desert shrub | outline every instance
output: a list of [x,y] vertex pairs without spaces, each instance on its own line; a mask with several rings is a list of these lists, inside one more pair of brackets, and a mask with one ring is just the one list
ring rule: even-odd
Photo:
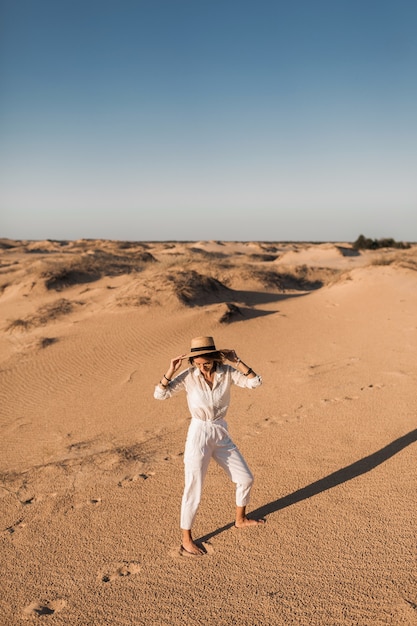
[[137,296],[133,295],[131,296],[119,297],[116,301],[116,305],[120,307],[136,307],[147,306],[151,304],[151,298],[147,296]]
[[55,343],[59,340],[57,338],[49,337],[44,337],[39,340],[39,344],[42,349],[43,349],[54,343]]
[[140,244],[136,241],[119,241],[115,243],[116,248],[123,250],[128,249],[137,248],[139,244],[141,246],[140,247],[144,249],[149,248],[149,245],[145,242],[140,242]]
[[391,238],[373,239],[367,238],[363,235],[360,235],[356,241],[352,245],[355,250],[374,250],[382,248],[387,248],[406,249],[410,248],[410,244],[402,242],[398,242]]
[[396,258],[392,257],[385,257],[381,256],[372,260],[371,265],[378,266],[387,266],[392,264],[396,262],[397,260]]
[[400,264],[401,266],[414,271],[417,271],[417,260],[408,258],[410,259],[402,259],[400,260]]
[[255,253],[256,254],[251,254],[250,257],[253,261],[258,262],[272,262],[278,259],[278,255]]
[[163,257],[161,257],[159,262],[162,272],[167,271],[171,268],[180,266],[182,270],[195,263],[194,259],[181,253],[177,253],[175,254],[169,254]]
[[191,305],[196,304],[202,301],[207,302],[214,302],[219,300],[222,294],[228,293],[230,290],[222,283],[216,279],[209,276],[203,275],[193,270],[189,271],[181,271],[174,274],[166,274],[166,280],[173,285],[177,297],[182,303]]
[[62,298],[54,302],[43,306],[38,309],[37,314],[33,318],[35,325],[44,325],[64,315],[71,313],[73,310],[73,302],[70,301],[64,298]]
[[30,321],[27,319],[18,318],[18,319],[11,321],[7,327],[8,332],[9,331],[18,330],[27,330],[31,325]]
[[413,270],[417,270],[417,260],[408,257],[403,254],[399,253],[398,255],[390,255],[389,257],[383,256],[378,257],[374,259],[371,264],[374,265],[386,266],[394,264],[398,265],[398,266]]
[[41,274],[41,278],[45,279],[45,285],[48,290],[62,291],[61,290],[74,285],[97,281],[101,278],[101,273],[86,264],[70,264],[69,266],[66,264],[62,264],[53,269],[47,270]]
[[255,278],[266,287],[272,288],[276,288],[280,290],[298,290],[307,291],[319,289],[337,274],[339,270],[333,270],[329,268],[310,268],[306,265],[302,265],[291,270],[287,270],[283,268],[278,271],[269,270],[265,271],[259,270],[251,272],[252,277]]
[[28,330],[31,328],[45,325],[51,321],[53,321],[62,316],[68,314],[73,311],[74,303],[65,299],[60,299],[55,302],[40,307],[36,313],[23,319],[17,319],[9,323],[7,329],[8,331],[19,330]]
[[86,254],[73,259],[66,260],[44,271],[41,276],[45,281],[45,285],[48,290],[54,290],[59,291],[73,285],[87,283],[96,281],[105,276],[116,276],[140,271],[146,263],[156,261],[154,257],[148,252],[140,251],[127,255],[117,255],[99,250],[95,250],[93,254]]
[[193,255],[196,255],[200,257],[208,260],[213,259],[222,259],[227,258],[227,254],[220,252],[216,251],[216,252],[206,250],[201,248],[195,247],[194,248],[193,246],[189,248],[189,252]]

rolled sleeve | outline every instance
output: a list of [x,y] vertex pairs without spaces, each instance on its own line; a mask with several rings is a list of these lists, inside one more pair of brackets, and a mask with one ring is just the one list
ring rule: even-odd
[[258,387],[262,384],[262,377],[259,375],[257,375],[253,378],[249,378],[242,373],[237,370],[233,368],[229,368],[232,370],[231,376],[234,384],[240,387],[245,388],[254,389]]
[[164,400],[168,398],[173,394],[171,394],[168,386],[164,389],[162,389],[159,385],[159,384],[155,386],[154,394],[154,398],[158,400]]
[[259,375],[257,375],[253,378],[247,378],[247,387],[251,389],[254,389],[262,385],[262,377]]
[[184,387],[184,381],[188,371],[184,371],[178,376],[172,380],[172,382],[163,389],[157,384],[154,390],[154,398],[158,400],[164,400],[170,398],[174,395],[181,391]]

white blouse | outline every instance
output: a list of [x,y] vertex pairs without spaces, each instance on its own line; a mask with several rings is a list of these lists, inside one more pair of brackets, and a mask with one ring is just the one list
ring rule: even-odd
[[230,390],[232,384],[245,388],[253,389],[262,385],[262,378],[258,375],[252,378],[247,377],[229,365],[217,364],[212,389],[206,382],[203,375],[198,368],[191,367],[180,373],[164,390],[157,384],[154,391],[154,399],[164,400],[169,398],[183,390],[186,391],[189,410],[192,417],[206,421],[213,421],[225,418],[230,402]]

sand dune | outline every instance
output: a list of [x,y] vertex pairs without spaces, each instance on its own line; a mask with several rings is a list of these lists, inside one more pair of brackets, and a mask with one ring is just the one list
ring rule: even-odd
[[[415,458],[417,434],[415,404],[417,337],[417,247],[357,252],[347,243],[222,242],[14,241],[0,239],[0,495],[2,584],[0,594],[0,625],[9,626],[39,622],[70,626],[125,625],[198,625],[396,626],[417,624],[415,493],[417,473]],[[253,393],[235,388],[228,423],[256,478],[249,512],[266,518],[265,526],[243,531],[233,528],[234,488],[217,466],[211,464],[194,533],[208,551],[202,559],[186,558],[180,554],[179,509],[183,483],[183,447],[189,419],[184,396],[162,403],[153,400],[153,389],[173,356],[188,350],[191,336],[214,335],[218,346],[232,348],[263,377],[264,385]]]

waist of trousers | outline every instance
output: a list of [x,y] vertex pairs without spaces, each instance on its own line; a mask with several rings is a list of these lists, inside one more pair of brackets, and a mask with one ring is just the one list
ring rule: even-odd
[[192,419],[197,421],[200,422],[211,424],[222,423],[220,422],[225,422],[225,418],[223,417],[219,417],[214,419],[206,418],[202,417],[192,416]]
[[225,436],[230,437],[228,429],[228,425],[224,418],[219,418],[215,420],[206,419],[206,420],[193,417],[190,424],[190,430],[196,432],[202,432],[206,433],[206,436],[211,437],[216,433],[215,437],[219,436],[223,437]]

